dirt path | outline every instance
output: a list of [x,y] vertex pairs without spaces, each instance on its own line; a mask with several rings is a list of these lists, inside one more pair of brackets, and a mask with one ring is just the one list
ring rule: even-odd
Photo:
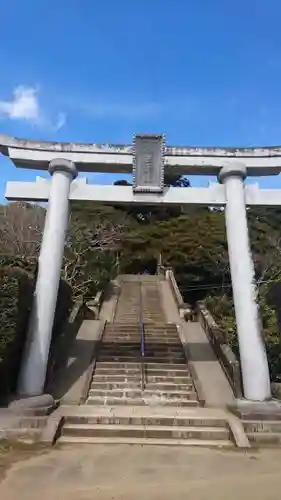
[[52,450],[47,453],[14,464],[9,470],[0,486],[0,497],[6,500],[51,500],[93,500],[144,500],[181,500],[185,497],[189,500],[232,500],[252,498],[256,500],[276,500],[280,498],[281,484],[280,464],[281,460],[281,450],[265,450],[258,452],[246,452],[164,447],[112,446],[71,446]]

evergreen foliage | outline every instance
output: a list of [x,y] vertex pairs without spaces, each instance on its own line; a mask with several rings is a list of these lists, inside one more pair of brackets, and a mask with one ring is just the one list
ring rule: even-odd
[[20,267],[0,267],[0,401],[6,398],[9,393],[15,391],[18,374],[20,361],[26,336],[26,329],[32,301],[32,295],[34,283],[32,276]]

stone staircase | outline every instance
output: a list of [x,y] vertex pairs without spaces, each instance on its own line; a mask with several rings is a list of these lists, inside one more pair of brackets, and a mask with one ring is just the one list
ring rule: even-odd
[[153,282],[149,282],[143,283],[141,287],[141,299],[142,317],[142,321],[146,323],[149,322],[154,323],[156,326],[162,323],[162,327],[166,319],[164,311],[163,311],[161,298],[159,290],[159,281]]
[[[176,325],[154,324],[148,323],[144,325],[145,345],[145,357],[141,358],[140,351],[140,340],[139,325],[135,324],[112,323],[106,326],[88,398],[86,404],[91,405],[115,405],[119,404],[132,405],[161,405],[184,406],[199,406],[198,400],[187,365],[181,342],[179,338]],[[143,362],[144,388],[142,391],[142,364]]]
[[[65,416],[59,442],[115,443],[180,445],[233,446],[232,435],[226,418],[200,406],[176,324],[167,324],[157,278],[148,280],[144,277],[133,277],[122,282],[113,322],[106,325],[97,356],[92,380],[86,403],[74,414]],[[144,356],[141,355],[141,346],[140,325],[143,321],[144,343]]]
[[245,432],[250,442],[253,447],[268,446],[280,446],[281,442],[281,418],[278,420],[254,420],[251,418],[242,420]]
[[145,278],[140,277],[136,277],[136,281],[123,281],[118,299],[117,305],[114,318],[114,322],[121,323],[138,323],[141,321],[147,322],[162,323],[165,321],[165,316],[162,307],[158,284],[158,280],[152,281],[150,280],[146,281]]
[[121,444],[195,446],[220,447],[234,447],[232,432],[227,420],[225,419],[213,409],[195,408],[150,407],[146,406],[134,407],[127,406],[109,407],[95,407],[83,406],[73,415],[69,415],[64,418],[64,423],[58,443]]
[[141,309],[140,311],[141,289],[141,284],[139,281],[133,282],[122,282],[120,294],[119,292],[118,300],[114,317],[114,322],[133,323],[139,323],[140,319]]
[[281,408],[276,411],[260,411],[253,409],[252,413],[245,412],[241,412],[239,416],[240,416],[244,429],[249,441],[253,447],[266,446],[280,446],[281,442]]
[[3,409],[3,411],[0,411],[0,439],[9,441],[14,442],[19,442],[27,444],[31,444],[40,441],[42,431],[47,423],[48,415],[19,415],[9,410]]

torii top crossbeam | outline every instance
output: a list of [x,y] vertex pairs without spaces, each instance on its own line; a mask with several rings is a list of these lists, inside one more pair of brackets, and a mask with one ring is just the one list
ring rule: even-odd
[[[73,161],[78,171],[85,172],[110,172],[131,173],[133,161],[133,145],[93,144],[58,142],[35,141],[20,139],[5,135],[0,135],[0,152],[11,159],[17,167],[30,168],[41,170],[48,170],[50,161],[55,157]],[[190,147],[186,146],[180,147],[166,146],[164,152],[165,171],[171,171],[176,174],[217,175],[228,160],[240,160],[247,169],[247,176],[278,175],[281,170],[281,146],[257,148]]]

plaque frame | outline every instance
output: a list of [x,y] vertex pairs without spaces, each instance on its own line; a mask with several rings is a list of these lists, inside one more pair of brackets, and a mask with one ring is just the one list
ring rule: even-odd
[[[133,140],[133,189],[134,193],[163,193],[164,187],[164,179],[165,153],[166,143],[164,134],[135,134]],[[144,180],[146,174],[144,171],[145,164],[141,155],[145,154],[144,149],[148,146],[152,147],[149,153],[152,159],[151,167],[152,171],[153,181],[150,183]],[[155,154],[160,159],[155,158]]]

